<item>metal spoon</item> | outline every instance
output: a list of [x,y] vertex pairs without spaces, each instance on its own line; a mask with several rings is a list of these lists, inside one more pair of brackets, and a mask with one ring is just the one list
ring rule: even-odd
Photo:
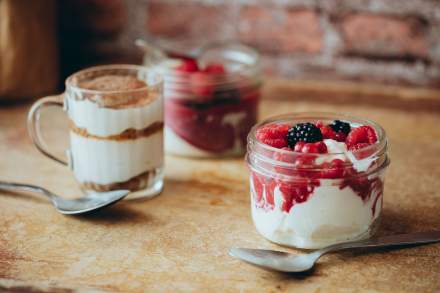
[[45,195],[50,199],[57,210],[63,214],[76,215],[91,212],[113,204],[122,199],[131,191],[128,190],[117,190],[106,192],[102,192],[94,194],[88,194],[87,196],[76,199],[67,199],[60,197],[44,188],[33,185],[0,181],[0,190],[16,191],[17,190],[28,191]]
[[248,263],[265,269],[283,272],[297,273],[310,270],[315,264],[318,259],[326,253],[355,248],[406,246],[404,245],[423,244],[440,242],[440,231],[433,231],[429,232],[420,232],[387,236],[359,241],[337,244],[306,254],[296,255],[284,252],[278,251],[260,249],[238,248],[232,248],[229,252],[230,255]]

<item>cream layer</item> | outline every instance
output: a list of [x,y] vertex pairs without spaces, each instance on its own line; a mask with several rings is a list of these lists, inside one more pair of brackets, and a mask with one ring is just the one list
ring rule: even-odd
[[92,182],[98,184],[107,184],[126,181],[145,172],[162,166],[163,162],[163,131],[159,131],[147,137],[142,137],[132,140],[124,140],[120,141],[114,140],[104,140],[84,137],[70,131],[71,147],[70,151],[72,167],[76,178],[79,182]]
[[[380,215],[382,200],[375,200],[381,191],[376,189],[365,203],[349,186],[342,189],[338,186],[326,185],[317,187],[305,202],[295,204],[288,213],[281,210],[283,197],[279,188],[275,187],[274,196],[275,206],[273,210],[267,210],[256,207],[254,200],[254,187],[251,179],[252,216],[256,227],[260,234],[273,242],[285,245],[311,249],[324,247],[336,243],[356,239],[367,236],[374,221]],[[374,203],[376,205],[374,216],[372,211]]]
[[143,129],[158,121],[163,121],[163,107],[162,98],[156,98],[149,103],[138,107],[116,109],[99,107],[99,105],[87,99],[82,100],[68,99],[67,100],[67,109],[70,119],[76,127],[84,129],[90,134],[103,137],[108,136],[117,135],[128,129]]

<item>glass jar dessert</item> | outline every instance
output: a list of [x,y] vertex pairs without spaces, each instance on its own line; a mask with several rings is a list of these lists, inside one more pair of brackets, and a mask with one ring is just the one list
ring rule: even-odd
[[249,135],[246,158],[250,171],[250,186],[252,217],[258,232],[271,241],[283,245],[309,249],[320,248],[337,243],[367,238],[374,234],[377,228],[381,214],[384,182],[384,173],[389,163],[387,151],[387,138],[384,129],[374,122],[340,114],[316,113],[300,113],[275,117],[254,126]]
[[153,61],[146,56],[144,64],[148,64],[164,77],[165,121],[165,149],[167,153],[183,156],[194,157],[217,157],[241,155],[246,151],[246,136],[257,119],[257,108],[260,95],[261,79],[259,69],[259,56],[253,49],[240,45],[211,45],[201,50],[197,59],[193,58],[176,56],[165,58],[160,58]]

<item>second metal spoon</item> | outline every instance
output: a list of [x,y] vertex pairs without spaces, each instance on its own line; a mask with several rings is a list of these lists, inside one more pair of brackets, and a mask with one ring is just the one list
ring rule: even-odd
[[416,244],[425,244],[429,243],[440,242],[440,231],[432,231],[430,232],[420,232],[379,237],[360,241],[337,244],[306,254],[297,255],[279,251],[259,249],[239,248],[232,248],[229,252],[230,255],[251,264],[265,269],[283,272],[302,272],[310,270],[315,264],[318,259],[326,253],[355,248],[382,247],[402,246]]
[[27,184],[7,182],[0,181],[0,190],[4,190],[15,191],[19,190],[32,192],[42,194],[50,199],[55,207],[60,213],[72,215],[87,213],[100,209],[113,204],[122,199],[129,194],[130,190],[117,190],[106,192],[102,192],[94,194],[89,194],[83,197],[75,199],[66,199],[59,196],[42,187]]

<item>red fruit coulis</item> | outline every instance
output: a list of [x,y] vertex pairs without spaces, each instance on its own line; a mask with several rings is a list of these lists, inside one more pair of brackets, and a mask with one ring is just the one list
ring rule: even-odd
[[[311,194],[314,192],[315,188],[320,186],[320,182],[319,179],[305,179],[293,182],[278,180],[253,172],[252,171],[252,176],[254,191],[254,198],[256,206],[268,210],[273,210],[275,206],[274,203],[274,192],[277,186],[281,192],[283,198],[283,202],[281,208],[283,212],[289,213],[291,209],[295,204],[299,204],[307,201]],[[369,179],[364,178],[364,179],[355,178],[343,180],[339,186],[339,190],[349,187],[365,202],[369,200],[374,190],[383,190],[383,183],[379,178]],[[372,214],[375,215],[376,205],[378,200],[381,199],[382,192],[378,192],[372,206]]]
[[[171,128],[177,135],[192,145],[203,150],[216,153],[222,153],[234,148],[236,139],[240,141],[241,146],[245,148],[247,134],[256,121],[259,93],[256,91],[243,96],[239,94],[229,99],[223,99],[200,102],[169,98],[165,102],[165,114],[167,126]],[[236,125],[224,121],[226,115],[243,113],[242,120]]]
[[[186,85],[172,85],[179,90],[176,96],[167,97],[165,101],[165,114],[167,126],[180,137],[195,147],[205,151],[219,154],[235,149],[239,140],[241,149],[245,149],[247,134],[256,122],[259,88],[242,90],[238,88],[222,89],[216,86],[216,78],[221,79],[227,72],[223,65],[219,63],[208,64],[205,68],[199,69],[196,60],[184,59],[176,69],[180,72],[188,73],[190,83]],[[238,123],[231,123],[226,117],[233,114],[240,115]],[[180,99],[177,95],[183,95],[186,97]]]
[[313,179],[304,179],[301,183],[301,181],[290,182],[281,180],[277,180],[257,173],[258,172],[252,172],[252,177],[254,189],[254,197],[256,206],[268,210],[273,210],[275,206],[274,197],[274,191],[278,185],[283,197],[282,210],[283,211],[288,213],[294,204],[305,202],[313,192],[315,188],[319,186],[320,184],[319,180]]

